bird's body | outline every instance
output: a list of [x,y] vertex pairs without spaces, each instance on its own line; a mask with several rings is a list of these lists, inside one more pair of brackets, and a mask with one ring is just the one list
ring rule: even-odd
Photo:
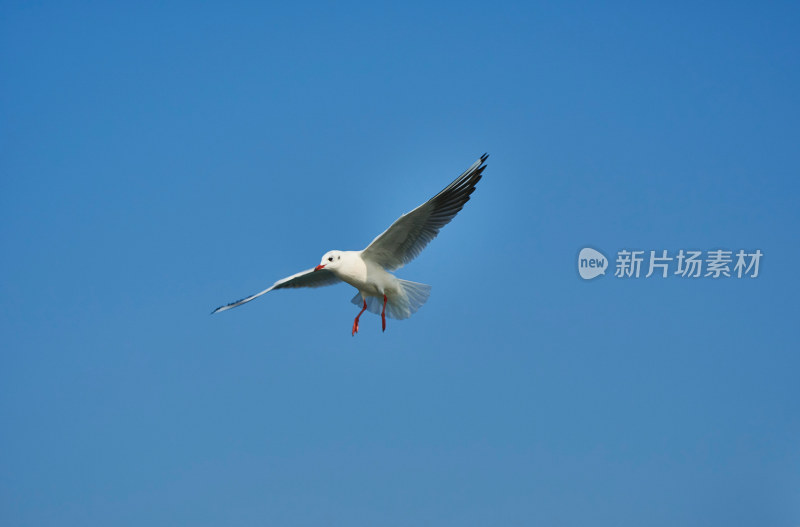
[[393,275],[371,260],[362,258],[362,251],[341,251],[342,261],[341,266],[330,270],[340,279],[358,289],[362,295],[372,297],[381,297],[385,294],[396,294],[399,289],[399,280]]
[[342,259],[340,267],[329,269],[341,280],[351,285],[364,294],[370,296],[382,295],[387,287],[393,286],[392,279],[397,280],[392,275],[368,260],[366,262],[361,256],[361,251],[342,251],[341,254]]
[[484,154],[479,160],[441,192],[409,213],[403,215],[384,232],[373,240],[368,247],[361,251],[330,251],[324,255],[319,265],[281,280],[259,293],[216,309],[212,314],[244,304],[274,289],[304,287],[316,287],[334,284],[343,281],[357,289],[358,293],[351,301],[362,308],[355,320],[352,335],[358,331],[359,318],[366,309],[381,316],[384,331],[386,326],[385,317],[404,319],[414,314],[430,295],[430,286],[399,279],[389,272],[399,268],[413,259],[461,209],[468,200],[485,167],[484,163],[488,155]]

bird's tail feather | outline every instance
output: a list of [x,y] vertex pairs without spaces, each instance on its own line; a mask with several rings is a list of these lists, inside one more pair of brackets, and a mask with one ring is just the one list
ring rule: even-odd
[[[396,319],[404,319],[408,318],[418,310],[428,299],[430,295],[431,286],[426,284],[419,283],[403,280],[398,280],[400,287],[400,294],[391,295],[387,297],[386,314],[388,317]],[[383,299],[379,297],[367,296],[366,301],[368,311],[379,315],[383,307]],[[361,293],[357,293],[350,302],[360,307],[364,304]]]

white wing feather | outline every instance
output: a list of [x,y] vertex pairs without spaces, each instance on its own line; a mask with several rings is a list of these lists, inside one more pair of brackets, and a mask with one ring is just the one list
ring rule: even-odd
[[336,284],[341,280],[331,271],[324,269],[317,271],[311,268],[275,282],[272,286],[258,293],[242,299],[217,308],[211,314],[234,308],[251,301],[258,297],[275,289],[307,287],[318,287]]
[[412,211],[401,216],[388,229],[373,240],[367,248],[362,251],[362,257],[378,263],[389,272],[399,268],[413,260],[438,234],[440,229],[452,220],[470,198],[470,194],[475,190],[475,186],[482,176],[488,154],[484,154],[480,159],[438,194]]

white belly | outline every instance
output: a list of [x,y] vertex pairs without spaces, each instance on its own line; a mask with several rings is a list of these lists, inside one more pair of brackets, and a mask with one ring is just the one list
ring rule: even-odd
[[378,265],[371,262],[365,262],[357,252],[348,252],[346,258],[348,263],[335,270],[339,278],[356,288],[363,294],[370,296],[382,297],[385,293],[388,296],[398,292],[397,279]]

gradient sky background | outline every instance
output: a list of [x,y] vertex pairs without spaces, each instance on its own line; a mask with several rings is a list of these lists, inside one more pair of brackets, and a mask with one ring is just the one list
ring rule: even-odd
[[[799,178],[800,174],[800,9],[795,2],[676,4],[517,3],[359,4],[156,3],[2,2],[0,6],[0,243],[0,291],[4,306],[0,322],[0,522],[4,525],[348,525],[633,525],[787,525],[800,524]],[[348,286],[271,293],[246,306],[211,317],[210,310],[315,264],[328,249],[361,249],[396,218],[438,192],[485,151],[489,165],[472,201],[426,250],[397,276],[434,285],[429,302],[409,321],[391,321],[382,335],[379,318],[365,313],[358,336],[351,337],[353,289]],[[758,279],[579,279],[575,256],[587,244],[613,256],[618,249],[760,249],[764,254]]]

